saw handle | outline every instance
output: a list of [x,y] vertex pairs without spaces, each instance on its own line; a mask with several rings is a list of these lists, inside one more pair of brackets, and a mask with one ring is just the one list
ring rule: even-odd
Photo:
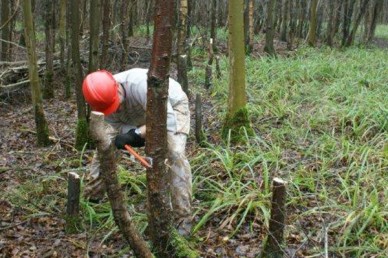
[[152,166],[141,156],[129,145],[127,144],[124,146],[126,150],[138,160],[144,167],[148,168],[152,168]]

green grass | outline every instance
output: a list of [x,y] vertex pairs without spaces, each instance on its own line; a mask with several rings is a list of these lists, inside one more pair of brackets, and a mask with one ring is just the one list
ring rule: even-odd
[[[247,58],[247,85],[248,105],[256,136],[250,138],[248,145],[233,147],[221,142],[201,150],[199,155],[191,158],[195,177],[195,195],[201,201],[197,213],[201,215],[196,230],[210,224],[216,216],[221,228],[232,236],[246,224],[258,219],[268,225],[269,211],[269,193],[270,177],[279,176],[288,181],[288,206],[287,237],[299,235],[307,246],[304,255],[324,255],[324,228],[328,239],[328,253],[351,257],[384,256],[388,248],[388,207],[387,203],[388,167],[387,151],[388,147],[388,93],[388,54],[385,50],[351,48],[344,50],[300,48],[292,58],[271,59],[267,58],[257,59]],[[221,80],[214,79],[211,95],[216,109],[212,113],[220,122],[226,109],[228,85],[227,73]],[[227,70],[227,61],[224,57],[221,63],[225,74]],[[198,70],[191,74],[201,74]]]
[[375,33],[375,37],[381,38],[388,39],[388,25],[384,24],[381,24],[377,25]]

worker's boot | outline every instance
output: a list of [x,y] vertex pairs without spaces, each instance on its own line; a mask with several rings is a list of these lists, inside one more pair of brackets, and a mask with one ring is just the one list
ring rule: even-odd
[[98,203],[104,198],[106,190],[105,188],[105,184],[104,183],[100,177],[98,177],[87,183],[87,184],[84,191],[84,198],[89,201],[91,202]]
[[190,236],[192,227],[192,222],[191,218],[187,217],[188,218],[183,218],[179,220],[177,220],[176,225],[177,230],[180,235],[184,237],[186,237]]

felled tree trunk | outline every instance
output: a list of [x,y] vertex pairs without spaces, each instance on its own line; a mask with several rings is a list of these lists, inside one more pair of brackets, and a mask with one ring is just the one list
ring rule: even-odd
[[107,192],[112,209],[115,221],[124,237],[131,247],[137,257],[153,257],[153,256],[150,250],[133,223],[130,215],[126,208],[123,194],[120,190],[120,185],[116,173],[116,164],[114,152],[114,148],[109,137],[108,136],[105,131],[104,120],[104,114],[97,112],[92,112],[91,114],[90,129],[91,127],[90,135],[96,142],[98,153],[98,157],[100,164],[100,175],[106,187]]

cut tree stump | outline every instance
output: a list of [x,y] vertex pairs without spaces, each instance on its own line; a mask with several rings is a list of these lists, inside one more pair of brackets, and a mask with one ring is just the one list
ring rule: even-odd
[[66,221],[66,227],[65,231],[70,234],[79,232],[81,228],[80,218],[79,214],[80,208],[79,209],[80,199],[80,178],[78,174],[74,172],[69,172],[68,175],[68,196],[67,200]]
[[285,209],[286,193],[286,182],[279,178],[273,178],[272,192],[273,191],[271,206],[271,216],[268,235],[264,245],[262,256],[264,258],[277,258],[284,257],[285,254],[284,249],[284,232],[286,213]]

